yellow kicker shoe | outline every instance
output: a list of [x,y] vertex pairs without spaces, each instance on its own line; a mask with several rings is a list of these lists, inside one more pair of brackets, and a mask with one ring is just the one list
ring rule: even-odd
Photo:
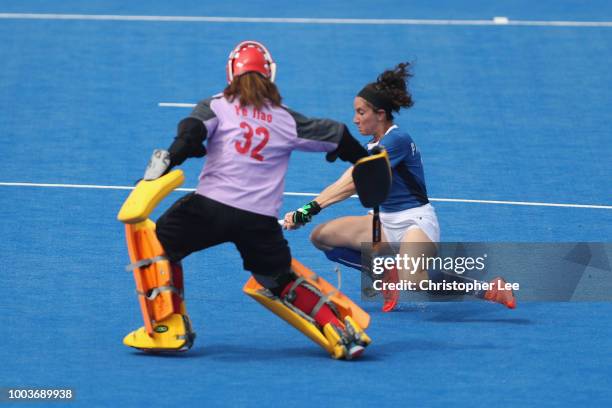
[[190,321],[187,315],[173,314],[167,318],[154,324],[153,332],[153,337],[149,336],[144,327],[142,327],[130,333],[123,339],[123,343],[127,346],[150,352],[162,352],[185,351],[192,347],[196,334],[192,331]]
[[345,328],[341,329],[330,323],[326,324],[323,328],[323,333],[329,343],[332,347],[331,356],[335,359],[343,359],[350,360],[359,357],[371,342],[369,337],[353,320],[350,316],[345,316]]

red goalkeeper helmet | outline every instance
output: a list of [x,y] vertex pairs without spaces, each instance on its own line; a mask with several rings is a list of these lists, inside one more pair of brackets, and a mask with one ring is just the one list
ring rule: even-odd
[[276,71],[276,65],[268,49],[261,43],[254,41],[243,41],[234,48],[229,55],[227,66],[227,80],[230,84],[235,77],[239,76],[248,72],[257,72],[274,82]]

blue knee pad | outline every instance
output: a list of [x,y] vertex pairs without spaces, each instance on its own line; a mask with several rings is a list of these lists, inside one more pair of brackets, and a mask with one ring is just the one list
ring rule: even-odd
[[336,247],[328,251],[324,251],[327,258],[333,262],[339,263],[348,267],[353,268],[361,272],[362,270],[361,253],[359,251],[344,247]]

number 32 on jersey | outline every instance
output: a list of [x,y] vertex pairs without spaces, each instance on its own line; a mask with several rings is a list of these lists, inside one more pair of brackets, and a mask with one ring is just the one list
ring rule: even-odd
[[[249,154],[251,158],[260,161],[264,161],[264,157],[260,153],[268,142],[270,137],[268,129],[264,127],[257,127],[254,131],[250,124],[241,121],[240,126],[244,131],[242,140],[237,140],[234,144],[237,152],[241,154]],[[253,143],[253,136],[256,135],[262,138],[260,142],[251,150]]]

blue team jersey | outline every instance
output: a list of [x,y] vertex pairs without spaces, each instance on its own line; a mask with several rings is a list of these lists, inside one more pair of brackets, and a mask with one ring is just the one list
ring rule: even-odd
[[[392,180],[391,189],[388,197],[380,206],[382,212],[396,212],[421,206],[429,203],[426,187],[423,167],[420,153],[415,143],[408,133],[400,131],[398,127],[394,125],[377,144],[385,148],[388,154],[392,170]],[[370,143],[366,146],[369,152],[377,143]]]

